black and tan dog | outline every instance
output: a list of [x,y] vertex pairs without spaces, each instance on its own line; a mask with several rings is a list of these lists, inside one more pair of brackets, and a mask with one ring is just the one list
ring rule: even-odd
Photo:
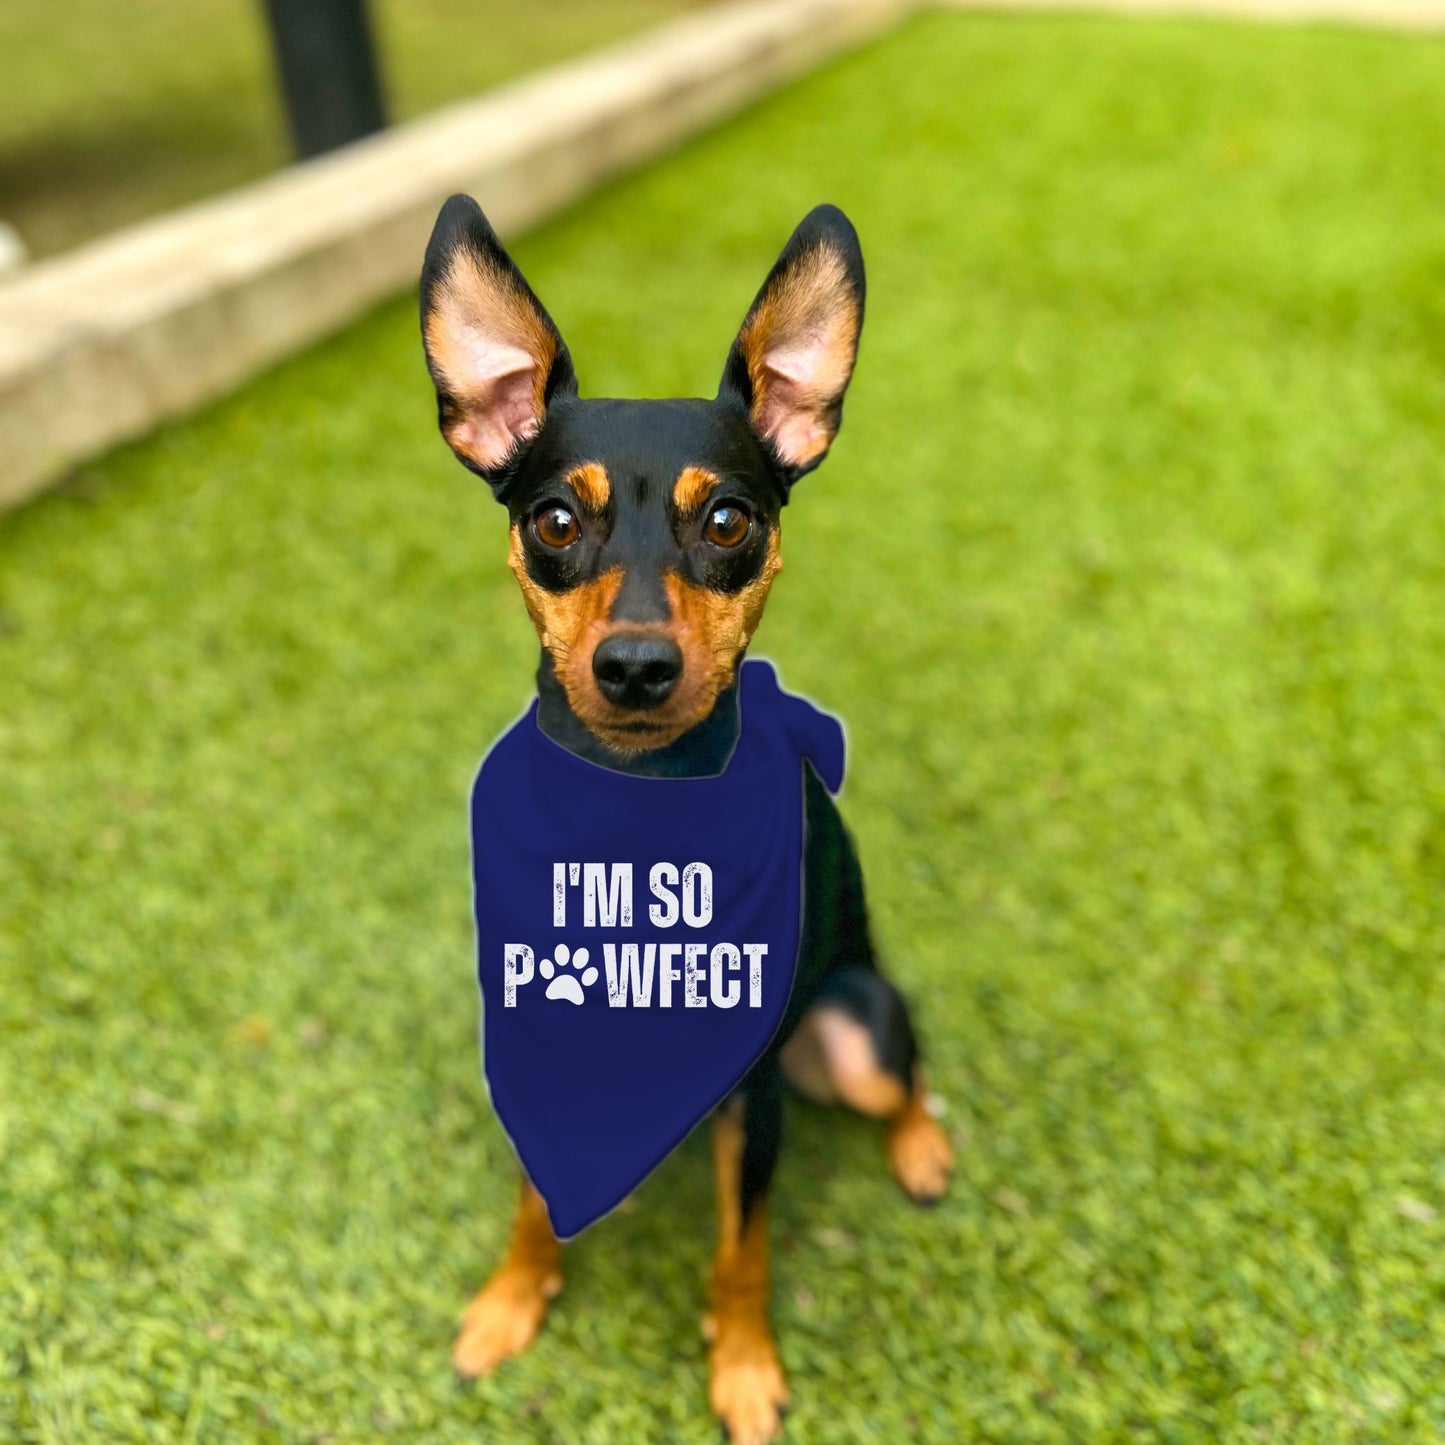
[[[539,724],[554,740],[585,759],[622,771],[653,776],[704,776],[722,771],[739,728],[735,676],[780,564],[780,514],[796,481],[822,461],[838,428],[862,324],[865,276],[856,233],[840,210],[819,206],[802,221],[767,278],[730,350],[715,400],[581,400],[568,348],[473,200],[456,196],[443,207],[427,251],[421,287],[422,325],[443,435],[462,462],[487,481],[511,518],[509,561],[541,640]],[[780,1147],[784,1079],[814,1101],[842,1103],[887,1121],[887,1160],[906,1193],[924,1203],[943,1195],[952,1161],[947,1137],[925,1109],[915,1036],[903,999],[880,973],[869,936],[859,859],[829,794],[810,770],[806,778],[805,914],[796,980],[785,1018],[770,1047],[715,1116],[714,1145],[719,1230],[707,1320],[712,1405],[736,1445],[773,1439],[787,1395],[768,1317],[768,1189]],[[507,1256],[468,1310],[453,1362],[467,1376],[486,1372],[529,1345],[562,1284],[561,1252],[537,1192],[524,1180]]]

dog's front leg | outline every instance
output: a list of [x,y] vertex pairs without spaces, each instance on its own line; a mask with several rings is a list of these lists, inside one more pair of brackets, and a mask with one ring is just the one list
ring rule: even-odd
[[503,1361],[522,1352],[534,1339],[550,1304],[562,1288],[561,1245],[552,1232],[544,1200],[524,1175],[507,1254],[490,1279],[469,1305],[451,1357],[458,1372],[469,1377],[487,1373]]
[[782,1080],[776,1059],[769,1056],[754,1069],[739,1092],[729,1098],[715,1117],[713,1141],[719,1233],[710,1290],[710,1312],[704,1322],[704,1334],[710,1341],[710,1398],[713,1410],[723,1422],[731,1445],[762,1445],[779,1435],[781,1409],[787,1402],[787,1391],[769,1320],[769,1225],[767,1192],[781,1143]]

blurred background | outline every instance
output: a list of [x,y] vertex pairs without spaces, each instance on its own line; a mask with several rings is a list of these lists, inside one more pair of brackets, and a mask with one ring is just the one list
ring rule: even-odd
[[[0,54],[5,55],[6,79],[0,99],[0,221],[9,222],[32,256],[49,255],[132,222],[256,178],[287,164],[295,151],[278,70],[278,33],[306,43],[307,31],[345,35],[362,19],[375,53],[385,113],[401,122],[547,63],[575,55],[695,6],[698,0],[552,0],[534,7],[483,0],[373,0],[369,6],[256,0],[133,0],[75,0],[59,7],[36,0],[8,0],[0,16]],[[345,71],[348,56],[332,53],[318,63],[317,85],[332,68]]]
[[[742,314],[797,219],[823,199],[849,211],[868,257],[868,320],[839,443],[784,513],[784,570],[755,643],[788,684],[846,718],[852,758],[842,809],[860,845],[880,949],[913,1004],[960,1162],[953,1194],[930,1212],[897,1195],[873,1123],[791,1103],[774,1202],[774,1320],[793,1395],[790,1442],[1419,1442],[1445,1431],[1445,966],[1445,37],[1372,5],[1353,24],[1059,12],[931,6],[507,240],[571,347],[586,395],[711,395]],[[191,415],[84,463],[0,520],[0,1434],[17,1442],[715,1441],[697,1327],[712,1244],[707,1138],[691,1138],[634,1199],[569,1249],[568,1284],[534,1349],[493,1378],[463,1389],[447,1364],[458,1313],[504,1248],[516,1174],[479,1073],[465,798],[479,758],[528,699],[537,644],[505,562],[505,516],[439,440],[410,288]],[[0,213],[39,261],[284,167],[294,150],[269,11],[241,0],[0,5]],[[395,123],[672,18],[664,0],[376,0],[371,10],[379,100]],[[246,318],[238,308],[198,338],[220,355]],[[72,395],[33,398],[80,425]]]

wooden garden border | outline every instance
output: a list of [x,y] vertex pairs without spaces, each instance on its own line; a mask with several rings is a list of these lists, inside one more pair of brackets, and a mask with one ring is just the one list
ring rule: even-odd
[[85,460],[216,397],[415,282],[428,232],[442,199],[458,190],[476,194],[503,235],[535,224],[607,179],[656,155],[785,81],[879,32],[912,7],[904,0],[742,0],[701,10],[629,41],[558,66],[229,193],[140,224],[0,281],[0,511],[31,496]]
[[[503,235],[536,224],[612,176],[642,163],[791,78],[876,34],[918,6],[917,0],[738,0],[699,11],[636,38],[549,70],[224,195],[136,226],[0,280],[0,512],[36,493],[82,462],[230,390],[252,375],[341,326],[413,282],[439,202],[458,189],[478,196]],[[1430,29],[1445,27],[1445,0],[939,0],[958,8],[1001,11],[1073,10],[1352,23]]]

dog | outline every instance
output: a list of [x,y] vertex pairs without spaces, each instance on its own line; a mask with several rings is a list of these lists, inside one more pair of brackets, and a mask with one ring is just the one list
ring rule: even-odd
[[[456,195],[442,208],[426,251],[420,293],[424,345],[442,434],[460,461],[487,482],[509,513],[509,563],[540,639],[537,725],[558,744],[597,765],[650,777],[702,777],[721,773],[739,732],[736,675],[781,564],[779,518],[795,484],[823,460],[839,427],[863,320],[865,280],[858,235],[841,210],[820,205],[799,223],[745,316],[714,399],[583,400],[567,345],[474,200]],[[931,1204],[945,1193],[954,1159],[947,1135],[927,1109],[916,1034],[900,992],[883,976],[871,941],[859,857],[831,796],[811,768],[805,774],[804,912],[797,974],[783,1022],[769,1047],[713,1116],[718,1233],[704,1333],[709,1343],[710,1403],[733,1445],[758,1445],[777,1436],[788,1394],[769,1319],[769,1188],[781,1145],[784,1081],[815,1103],[839,1103],[886,1122],[886,1154],[893,1173],[910,1199]],[[481,1376],[530,1345],[562,1283],[562,1253],[541,1198],[524,1176],[506,1256],[468,1309],[452,1357],[462,1376]]]

